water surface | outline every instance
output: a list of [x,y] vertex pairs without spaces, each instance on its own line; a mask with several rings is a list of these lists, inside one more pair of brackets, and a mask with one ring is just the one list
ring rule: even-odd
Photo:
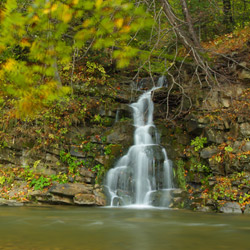
[[243,215],[208,214],[185,211],[150,209],[99,208],[64,207],[0,207],[0,249],[37,250],[44,249],[62,250],[63,249],[74,250],[78,249],[89,250],[154,250],[203,249],[201,250],[220,249],[250,249],[249,237],[250,235],[250,216]]

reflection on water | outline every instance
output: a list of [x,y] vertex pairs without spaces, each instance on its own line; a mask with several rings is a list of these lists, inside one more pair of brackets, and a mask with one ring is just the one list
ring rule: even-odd
[[20,207],[16,208],[0,207],[0,249],[37,250],[43,249],[64,250],[75,250],[79,249],[84,250],[123,250],[130,249],[135,250],[188,249],[200,249],[204,250],[209,249],[249,249],[250,221],[250,216],[241,215],[207,214],[185,211],[141,209],[107,208],[52,207]]

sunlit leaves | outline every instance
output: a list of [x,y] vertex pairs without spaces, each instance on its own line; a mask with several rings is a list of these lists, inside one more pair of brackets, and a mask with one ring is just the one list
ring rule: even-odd
[[96,0],[96,1],[95,5],[97,9],[101,9],[100,8],[103,2],[103,0]]
[[[88,0],[84,1],[74,0],[61,1],[57,0],[52,1],[34,0],[31,2],[27,2],[24,9],[20,10],[16,0],[7,0],[3,12],[1,9],[0,40],[0,59],[3,63],[0,66],[0,73],[1,81],[0,86],[2,94],[11,96],[15,101],[21,115],[29,114],[45,103],[53,100],[62,94],[68,91],[61,86],[59,67],[64,67],[69,64],[72,58],[73,49],[80,49],[91,43],[92,49],[96,49],[100,50],[106,48],[116,47],[114,54],[118,67],[123,67],[128,65],[131,58],[137,55],[138,51],[127,45],[131,37],[131,33],[135,32],[143,26],[148,25],[147,20],[147,16],[142,8],[133,6],[133,4],[123,0],[112,0],[108,1],[98,0]],[[145,22],[141,22],[142,18]]]

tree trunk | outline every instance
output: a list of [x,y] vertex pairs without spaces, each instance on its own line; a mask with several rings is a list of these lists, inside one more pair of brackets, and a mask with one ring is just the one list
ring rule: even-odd
[[[169,0],[160,0],[161,4],[162,4],[163,10],[168,20],[179,39],[180,39],[185,47],[188,51],[191,49],[198,50],[202,50],[202,48],[194,31],[190,16],[188,11],[186,8],[187,17],[189,21],[189,25],[188,23],[189,28],[189,32],[191,31],[192,34],[188,33],[182,28],[182,24],[179,20],[174,13],[172,8],[168,1]],[[184,0],[180,0],[182,1]]]
[[184,17],[188,27],[189,33],[193,42],[193,43],[197,48],[201,48],[201,46],[198,38],[196,34],[194,29],[193,24],[188,8],[186,0],[181,0],[182,9]]
[[214,83],[214,78],[211,72],[211,68],[210,68],[208,63],[203,57],[201,52],[205,52],[204,51],[198,40],[193,28],[190,16],[187,7],[186,2],[185,0],[181,0],[184,5],[185,9],[185,18],[188,20],[189,30],[192,34],[187,33],[182,27],[183,23],[182,21],[178,19],[174,13],[172,8],[168,0],[159,0],[162,6],[164,12],[166,16],[176,35],[182,43],[185,48],[186,48],[188,53],[190,53],[194,60],[197,66],[198,67],[202,69],[206,76],[206,80],[209,85]]

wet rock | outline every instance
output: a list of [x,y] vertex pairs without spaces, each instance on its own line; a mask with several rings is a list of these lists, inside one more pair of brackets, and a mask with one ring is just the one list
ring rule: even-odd
[[[171,195],[171,191],[173,190],[159,190],[154,192],[150,194],[151,205],[161,207],[168,207],[170,203],[173,199]],[[181,199],[178,202],[174,201],[173,200],[174,206],[175,206],[183,201],[181,197],[177,197]]]
[[75,195],[80,193],[85,194],[91,194],[93,190],[93,187],[90,185],[86,185],[78,183],[69,183],[67,184],[56,184],[52,186],[49,190],[50,193],[55,194],[66,196],[75,196]]
[[187,197],[188,194],[187,191],[186,191],[182,189],[174,189],[172,190],[171,191],[171,196],[176,197],[180,197],[184,198]]
[[242,213],[242,212],[241,208],[239,204],[235,202],[228,202],[224,204],[219,210],[220,212],[225,213]]
[[119,121],[113,126],[111,130],[107,131],[105,135],[107,136],[107,143],[110,144],[121,144],[127,146],[131,145],[133,141],[133,134],[134,128],[130,121]]
[[94,205],[96,204],[96,200],[95,195],[91,194],[76,194],[73,200],[75,204],[82,205]]
[[121,197],[120,196],[120,201],[119,205],[122,206],[124,206],[132,204],[131,197],[129,195],[125,195]]
[[95,204],[99,206],[105,206],[106,204],[106,198],[104,194],[103,193],[103,192],[97,190],[93,190],[95,191],[93,192],[95,196]]
[[138,86],[138,88],[144,90],[148,90],[155,86],[156,86],[158,79],[157,77],[152,77],[154,78],[148,77],[144,77],[146,78],[143,78],[139,81]]

